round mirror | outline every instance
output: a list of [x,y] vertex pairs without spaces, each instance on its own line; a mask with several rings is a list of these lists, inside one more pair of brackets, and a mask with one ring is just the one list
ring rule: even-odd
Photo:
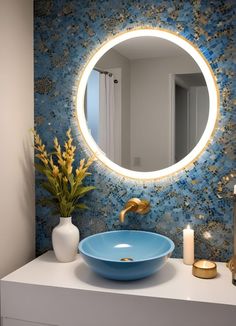
[[89,62],[84,70],[79,84],[78,95],[78,115],[79,125],[86,142],[99,159],[109,167],[119,173],[132,178],[150,179],[162,177],[179,170],[194,160],[204,148],[208,141],[215,125],[217,114],[217,91],[213,75],[207,63],[201,54],[186,40],[170,32],[153,29],[146,30],[142,29],[128,32],[115,37],[98,50]]

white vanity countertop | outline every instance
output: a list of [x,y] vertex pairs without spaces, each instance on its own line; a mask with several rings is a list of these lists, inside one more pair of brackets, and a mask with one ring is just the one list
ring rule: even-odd
[[215,279],[200,279],[192,276],[192,267],[183,264],[182,259],[169,259],[166,265],[156,274],[148,278],[136,281],[128,282],[113,281],[104,279],[92,272],[79,255],[76,260],[70,263],[58,263],[53,252],[49,251],[2,279],[2,281],[32,284],[35,285],[48,286],[62,288],[69,288],[79,290],[114,293],[139,296],[171,299],[232,305],[236,306],[236,287],[231,284],[231,274],[225,263],[217,263],[218,274]]

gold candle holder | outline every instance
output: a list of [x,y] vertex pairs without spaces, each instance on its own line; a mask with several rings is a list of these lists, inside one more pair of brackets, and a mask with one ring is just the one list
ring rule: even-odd
[[199,278],[210,279],[216,277],[217,273],[217,266],[214,262],[206,260],[197,260],[193,265],[192,270],[192,274],[197,277]]

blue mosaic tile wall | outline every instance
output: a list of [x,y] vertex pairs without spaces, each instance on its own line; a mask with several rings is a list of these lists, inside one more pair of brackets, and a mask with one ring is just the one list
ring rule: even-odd
[[[176,247],[173,257],[182,257],[182,229],[189,223],[195,228],[195,247],[196,257],[224,261],[232,255],[233,233],[233,206],[232,191],[235,175],[235,99],[235,87],[233,87],[233,73],[235,69],[233,58],[235,23],[234,19],[236,10],[233,1],[186,0],[182,1],[134,0],[95,0],[82,1],[70,0],[36,0],[35,5],[35,127],[48,147],[52,146],[52,140],[55,135],[62,141],[67,129],[71,127],[77,149],[77,164],[79,159],[88,156],[87,150],[79,134],[75,112],[76,80],[89,55],[90,51],[95,49],[109,37],[119,32],[142,26],[150,26],[162,28],[179,33],[198,47],[207,59],[215,74],[220,92],[220,113],[218,127],[211,142],[205,151],[194,164],[177,175],[154,182],[133,181],[121,177],[103,167],[98,161],[92,168],[93,175],[86,182],[96,185],[97,189],[89,194],[84,201],[91,207],[86,211],[80,211],[74,214],[73,221],[79,227],[82,238],[98,232],[123,228],[118,220],[119,212],[130,197],[141,197],[150,199],[152,207],[151,212],[144,216],[129,214],[124,228],[152,231],[167,235],[175,242]],[[58,218],[52,217],[50,209],[37,204],[36,211],[37,229],[37,255],[51,248],[51,230],[58,222]],[[38,175],[36,173],[36,199],[38,203],[43,194]]]

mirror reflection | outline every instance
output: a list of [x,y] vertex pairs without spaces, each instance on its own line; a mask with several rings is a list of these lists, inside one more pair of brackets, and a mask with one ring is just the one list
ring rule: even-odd
[[172,165],[184,158],[196,145],[204,132],[207,122],[209,110],[209,98],[206,83],[200,69],[191,56],[180,47],[169,41],[155,37],[136,37],[120,43],[108,51],[96,64],[89,77],[86,90],[84,107],[88,128],[99,147],[110,160],[123,167],[131,170],[146,172],[156,171]]

